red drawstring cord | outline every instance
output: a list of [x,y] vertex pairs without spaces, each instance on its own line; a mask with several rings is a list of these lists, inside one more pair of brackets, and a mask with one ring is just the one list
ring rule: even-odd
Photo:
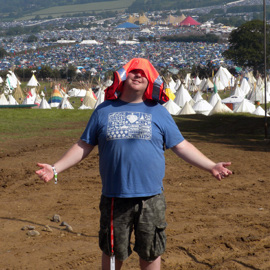
[[111,211],[110,226],[110,230],[111,246],[111,254],[114,255],[114,239],[113,224],[113,216],[114,202],[114,198],[112,198],[111,205]]

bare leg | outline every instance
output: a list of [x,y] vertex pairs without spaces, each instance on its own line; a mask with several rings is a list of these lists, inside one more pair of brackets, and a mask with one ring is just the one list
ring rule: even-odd
[[160,255],[157,259],[151,262],[148,262],[140,258],[140,264],[141,270],[160,270],[161,264],[161,259]]
[[[102,256],[102,270],[110,270],[110,256],[106,255],[103,251]],[[120,270],[123,262],[116,259],[115,260],[115,270]]]

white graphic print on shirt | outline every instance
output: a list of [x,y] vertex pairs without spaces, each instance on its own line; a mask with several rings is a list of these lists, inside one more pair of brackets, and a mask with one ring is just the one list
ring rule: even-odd
[[152,115],[150,114],[139,112],[118,112],[114,113],[110,113],[108,116],[107,137],[107,140],[126,139],[138,139],[151,140],[152,136],[152,130],[151,125]]

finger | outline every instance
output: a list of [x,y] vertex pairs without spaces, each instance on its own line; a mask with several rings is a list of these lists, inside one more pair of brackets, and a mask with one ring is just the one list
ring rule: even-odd
[[223,162],[223,167],[227,167],[231,165],[231,162]]
[[44,168],[44,164],[40,163],[37,163],[37,166],[41,168]]

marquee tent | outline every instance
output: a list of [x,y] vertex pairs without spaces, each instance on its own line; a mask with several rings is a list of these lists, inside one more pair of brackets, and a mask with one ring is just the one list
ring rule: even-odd
[[124,28],[125,29],[140,29],[140,26],[137,25],[129,22],[124,22],[126,23],[123,23],[115,27],[115,28],[120,29]]
[[190,16],[186,17],[180,24],[180,26],[197,26],[202,24],[200,23],[195,20]]

